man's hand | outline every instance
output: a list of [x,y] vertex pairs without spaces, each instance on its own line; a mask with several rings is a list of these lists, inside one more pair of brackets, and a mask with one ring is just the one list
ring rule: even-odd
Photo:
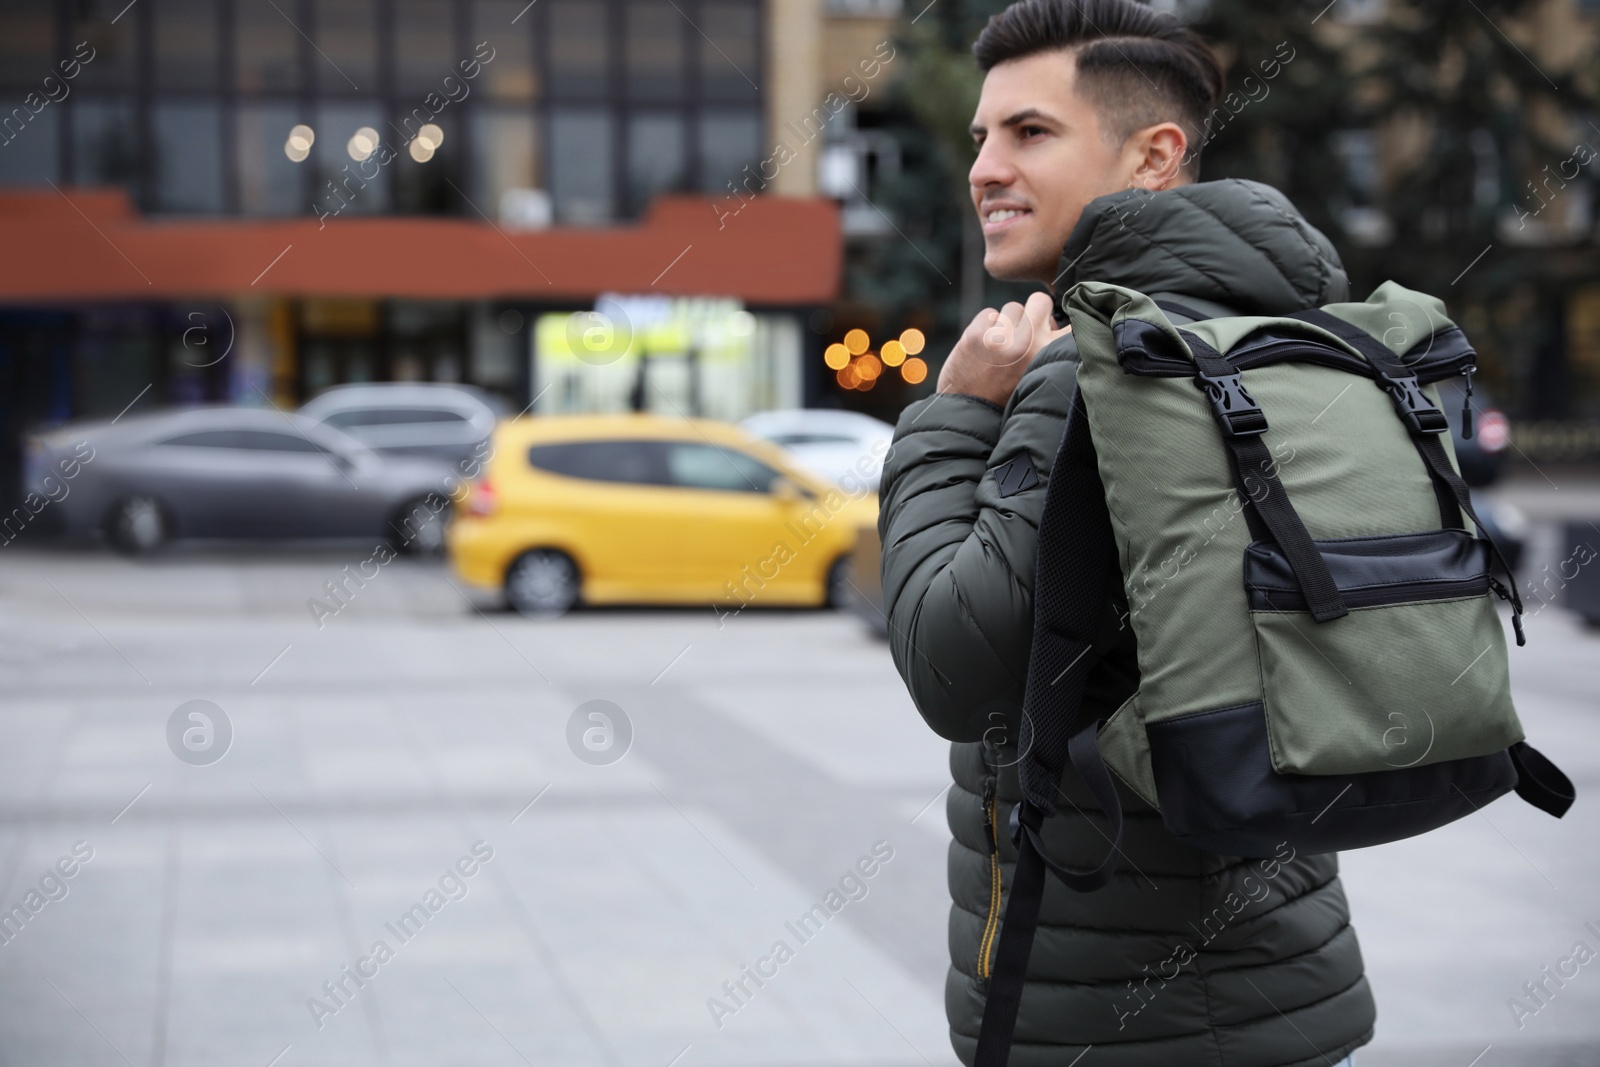
[[1055,329],[1052,314],[1053,300],[1047,292],[1036,292],[1029,297],[1025,305],[1011,302],[998,312],[991,308],[980,312],[969,325],[945,362],[938,380],[937,391],[977,396],[1003,407],[1023,374],[1039,351],[1070,328]]

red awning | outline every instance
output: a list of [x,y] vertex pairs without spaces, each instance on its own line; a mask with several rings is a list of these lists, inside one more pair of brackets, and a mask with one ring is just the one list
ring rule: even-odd
[[602,292],[735,297],[750,305],[819,305],[836,298],[843,253],[838,213],[832,201],[759,197],[732,214],[739,201],[679,196],[660,198],[640,225],[507,232],[480,220],[388,217],[274,220],[150,221],[134,214],[121,190],[70,189],[0,193],[0,302],[22,302],[233,297],[248,295],[378,297],[433,299],[508,298],[586,303]]

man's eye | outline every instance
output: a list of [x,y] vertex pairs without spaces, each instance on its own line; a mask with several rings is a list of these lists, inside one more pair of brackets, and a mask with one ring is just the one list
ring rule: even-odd
[[1037,126],[1022,126],[1019,131],[1024,138],[1028,138],[1045,133],[1044,128]]

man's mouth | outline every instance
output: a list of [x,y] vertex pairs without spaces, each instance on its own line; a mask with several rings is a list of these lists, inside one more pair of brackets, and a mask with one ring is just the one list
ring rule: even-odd
[[986,234],[997,233],[1017,224],[1019,220],[1026,218],[1032,214],[1029,209],[1005,207],[988,209],[982,214],[983,230]]

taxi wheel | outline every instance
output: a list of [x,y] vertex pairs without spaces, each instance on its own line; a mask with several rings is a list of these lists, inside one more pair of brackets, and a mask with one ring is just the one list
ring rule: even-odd
[[557,550],[541,549],[522,554],[508,569],[505,581],[505,595],[510,606],[520,614],[530,617],[554,617],[565,613],[577,604],[581,591],[581,580],[577,566],[569,556]]
[[830,567],[827,574],[825,592],[826,599],[825,606],[830,608],[841,609],[847,608],[850,604],[853,591],[850,580],[850,561],[848,556],[840,556]]

